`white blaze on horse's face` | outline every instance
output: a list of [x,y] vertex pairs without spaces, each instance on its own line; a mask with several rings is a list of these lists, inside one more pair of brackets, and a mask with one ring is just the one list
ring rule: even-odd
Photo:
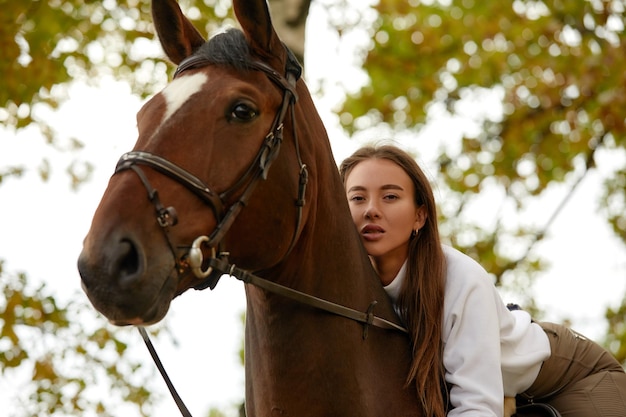
[[166,111],[161,123],[162,126],[193,94],[198,93],[209,78],[203,73],[196,73],[194,74],[181,76],[175,79],[166,86],[161,92],[166,101]]

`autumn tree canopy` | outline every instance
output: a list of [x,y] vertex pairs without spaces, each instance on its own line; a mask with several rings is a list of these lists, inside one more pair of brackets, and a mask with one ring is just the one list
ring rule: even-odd
[[[373,127],[385,126],[392,131],[418,133],[435,117],[472,118],[477,128],[465,131],[459,146],[438,146],[437,175],[447,203],[441,207],[442,230],[452,243],[474,257],[501,281],[508,276],[530,277],[542,267],[540,257],[509,249],[513,246],[528,248],[543,237],[545,230],[513,220],[554,184],[561,183],[571,187],[600,161],[602,152],[626,158],[626,107],[625,6],[622,0],[546,0],[505,2],[493,0],[380,0],[370,11],[377,13],[373,26],[365,28],[371,41],[363,56],[363,68],[369,80],[358,92],[349,95],[337,113],[346,131],[356,135]],[[54,147],[61,132],[53,132],[39,115],[38,108],[55,108],[66,99],[67,85],[75,81],[97,84],[104,75],[128,82],[134,94],[145,97],[166,81],[173,68],[166,63],[153,34],[149,0],[108,0],[97,2],[84,0],[22,1],[4,1],[0,33],[0,125],[6,134],[34,124]],[[63,404],[68,390],[55,390],[55,384],[74,384],[78,393],[88,381],[60,367],[64,354],[87,355],[91,369],[98,364],[110,370],[111,385],[120,387],[125,374],[95,352],[95,346],[120,354],[125,350],[124,342],[105,332],[75,328],[71,323],[74,306],[57,303],[43,287],[29,287],[26,275],[0,269],[2,290],[0,341],[10,348],[0,355],[2,375],[28,363],[33,373],[33,398],[46,397],[40,408],[24,412],[79,414],[86,407],[93,407],[88,398],[75,397],[73,409]],[[598,209],[618,236],[626,242],[626,162],[606,180]],[[277,26],[290,31],[288,44],[303,57],[305,24],[311,2],[307,0],[270,0]],[[210,35],[224,25],[235,25],[228,0],[181,1],[181,6],[202,32]],[[318,0],[327,10],[340,39],[363,14],[345,12],[355,5],[347,0]],[[490,228],[462,214],[486,193],[496,190],[506,211],[494,211]],[[608,341],[612,350],[622,362],[626,357],[625,307],[607,312],[610,325]],[[58,350],[37,356],[27,341],[37,339],[41,331],[45,338],[65,337]],[[23,168],[18,158],[9,166],[0,166],[0,181],[19,175]],[[127,401],[141,402],[147,398],[141,387],[133,386],[119,395]],[[82,146],[79,138],[71,138],[68,153]],[[485,111],[485,103],[496,103]]]
[[[387,124],[396,130],[418,130],[434,115],[465,116],[466,103],[479,107],[486,94],[497,94],[500,108],[472,115],[482,129],[465,135],[459,150],[441,149],[439,159],[441,178],[461,202],[457,207],[467,204],[485,188],[496,183],[515,207],[523,208],[531,198],[544,192],[551,183],[564,181],[580,170],[592,169],[596,161],[595,154],[600,149],[623,154],[626,146],[626,127],[624,113],[626,94],[624,4],[618,1],[519,1],[507,2],[466,0],[424,1],[385,0],[375,7],[380,16],[371,31],[372,43],[364,63],[370,82],[347,100],[339,113],[346,128],[353,132],[378,124]],[[626,169],[620,169],[605,185],[602,211],[618,236],[626,241]],[[475,254],[488,269],[499,276],[512,267],[510,260],[496,262],[498,255],[487,256],[479,251],[498,247],[498,235],[504,231],[496,228],[465,247],[477,247]],[[521,237],[542,232],[538,230],[521,230]]]

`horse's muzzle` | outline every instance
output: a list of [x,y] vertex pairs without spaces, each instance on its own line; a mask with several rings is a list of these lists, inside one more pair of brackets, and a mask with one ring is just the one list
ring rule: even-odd
[[145,265],[148,265],[142,250],[129,239],[124,239],[113,245],[104,245],[106,249],[93,252],[84,247],[78,260],[78,268],[82,283],[82,288],[95,308],[116,325],[149,324],[157,322],[163,318],[167,312],[171,301],[175,293],[177,280],[171,259],[169,264],[155,265],[148,271]]

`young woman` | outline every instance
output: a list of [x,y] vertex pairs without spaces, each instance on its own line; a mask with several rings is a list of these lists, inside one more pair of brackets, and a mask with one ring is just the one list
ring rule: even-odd
[[341,163],[340,169],[354,223],[381,281],[410,333],[413,355],[408,381],[415,380],[418,392],[430,416],[489,417],[503,415],[504,397],[517,397],[519,401],[539,401],[551,404],[565,417],[626,417],[626,373],[609,352],[582,336],[562,326],[548,323],[536,323],[522,310],[511,311],[506,307],[485,270],[469,257],[450,247],[441,245],[438,231],[436,207],[429,181],[410,155],[396,147],[387,145],[360,149]]

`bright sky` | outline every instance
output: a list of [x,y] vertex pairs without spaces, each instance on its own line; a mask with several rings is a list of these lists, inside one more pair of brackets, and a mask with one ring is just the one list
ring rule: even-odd
[[[0,216],[3,220],[0,230],[0,257],[6,259],[6,271],[26,271],[31,279],[44,280],[63,297],[83,297],[75,263],[93,214],[119,156],[131,148],[136,138],[135,115],[141,104],[124,85],[111,80],[104,80],[100,89],[77,86],[70,90],[70,100],[49,120],[66,136],[79,138],[86,146],[80,157],[95,164],[94,178],[77,192],[71,191],[64,170],[73,157],[70,153],[54,150],[31,130],[25,130],[15,137],[0,130],[0,166],[18,163],[30,168],[24,178],[4,182],[0,187]],[[539,305],[548,312],[548,319],[557,321],[569,317],[577,329],[593,338],[601,337],[605,330],[603,314],[607,305],[617,306],[626,290],[626,251],[595,211],[598,189],[606,170],[601,164],[597,171],[588,177],[550,230],[549,237],[539,248],[554,265],[536,282],[535,291]],[[224,407],[241,401],[243,393],[243,371],[239,364],[238,352],[242,338],[240,315],[245,309],[243,286],[233,278],[223,277],[215,291],[190,291],[174,301],[166,321],[176,337],[177,345],[166,340],[157,342],[157,349],[180,394],[194,415],[205,416],[210,406]],[[341,81],[332,69],[316,66],[316,62],[334,62],[335,67],[351,65],[344,54],[331,48],[324,42],[310,42],[307,46],[307,76],[313,80],[323,76],[332,83]],[[329,131],[336,161],[345,158],[359,143],[345,139],[329,109],[336,102],[336,96],[317,99],[320,111]],[[161,380],[152,380],[151,385],[162,392],[163,400],[155,417],[175,416],[179,413]],[[0,409],[6,410],[7,400],[18,393],[15,381],[0,380]],[[44,156],[51,160],[53,172],[49,183],[42,183],[34,171]],[[445,120],[430,127],[426,137],[409,145],[415,151],[428,141],[428,134],[440,136],[446,125]],[[536,211],[539,218],[551,212],[562,197],[558,190]],[[150,359],[137,333],[134,353],[152,367]],[[309,31],[320,17],[313,9]],[[329,53],[336,53],[336,60],[328,58]],[[606,155],[607,164],[617,163]]]

